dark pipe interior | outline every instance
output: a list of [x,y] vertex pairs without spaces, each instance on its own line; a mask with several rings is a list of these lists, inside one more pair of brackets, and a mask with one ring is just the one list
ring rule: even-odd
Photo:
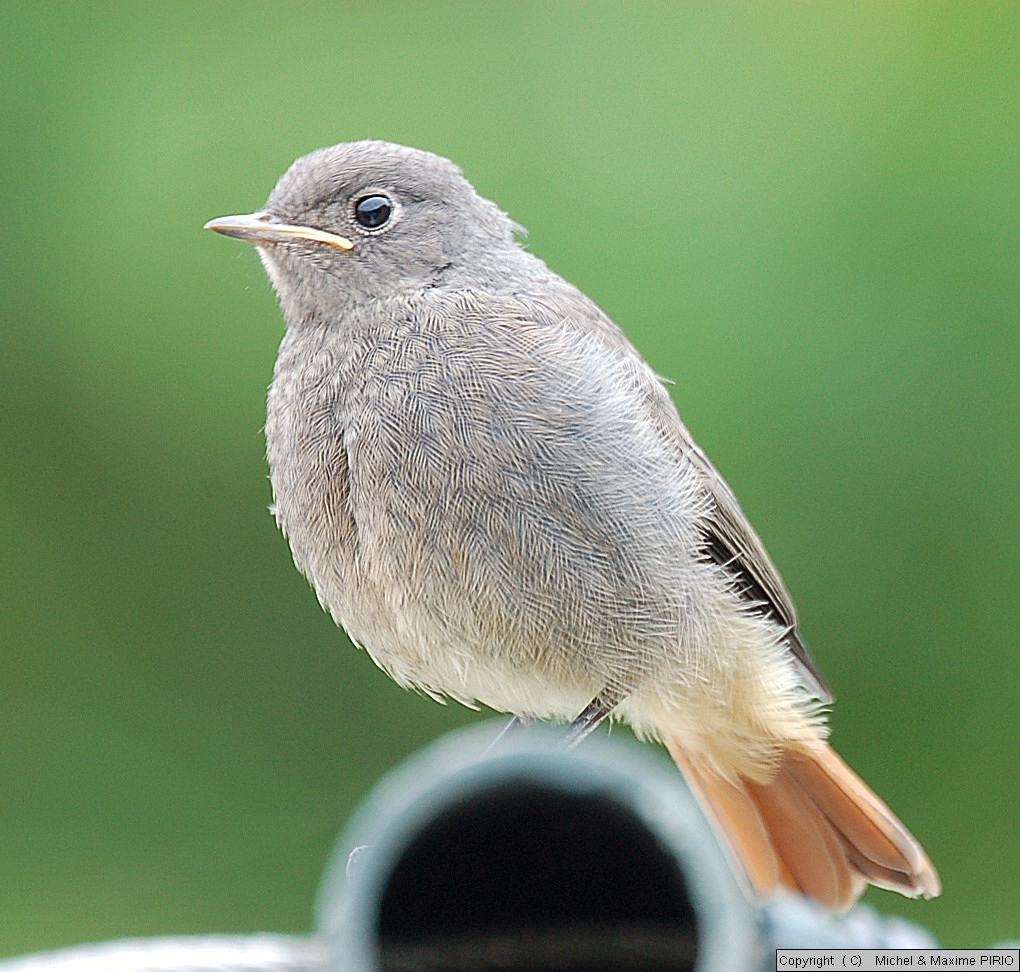
[[450,808],[417,835],[395,866],[384,893],[378,921],[379,963],[386,972],[653,972],[693,970],[697,952],[696,916],[677,862],[629,808],[603,794],[575,794],[523,780],[477,794]]

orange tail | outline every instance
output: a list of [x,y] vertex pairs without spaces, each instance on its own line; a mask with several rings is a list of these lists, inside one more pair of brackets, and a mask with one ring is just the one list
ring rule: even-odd
[[667,736],[665,745],[707,813],[722,834],[756,896],[764,897],[781,888],[799,891],[834,911],[849,909],[869,883],[913,897],[935,897],[942,891],[938,875],[919,844],[888,808],[825,742],[808,752],[787,750],[773,778],[765,784],[742,778],[733,783],[712,770],[707,763]]

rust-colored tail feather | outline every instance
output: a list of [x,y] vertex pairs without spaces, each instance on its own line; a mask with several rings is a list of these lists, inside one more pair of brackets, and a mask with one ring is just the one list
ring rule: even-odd
[[704,761],[667,735],[666,746],[708,814],[716,824],[755,896],[765,897],[781,888],[799,891],[837,912],[847,910],[859,897],[868,883],[914,897],[936,897],[942,889],[936,872],[916,840],[885,805],[827,744],[820,742],[807,751],[786,751],[772,779],[762,784],[742,777],[733,782],[719,775]]

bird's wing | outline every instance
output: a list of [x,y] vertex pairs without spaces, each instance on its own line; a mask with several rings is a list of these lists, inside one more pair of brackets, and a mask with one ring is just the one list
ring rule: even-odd
[[737,588],[757,610],[772,617],[786,629],[785,643],[796,660],[805,686],[823,703],[832,702],[832,695],[796,630],[796,612],[792,601],[779,574],[761,541],[725,480],[698,445],[680,418],[665,386],[615,323],[584,296],[580,295],[584,303],[585,333],[597,336],[611,352],[634,357],[647,372],[646,401],[661,432],[673,440],[676,447],[702,474],[710,499],[705,546],[706,555],[732,575]]
[[822,702],[830,702],[832,697],[821,675],[796,631],[796,615],[794,606],[779,574],[760,540],[726,482],[694,440],[680,418],[667,390],[644,359],[614,322],[581,292],[564,281],[558,280],[556,299],[541,306],[534,297],[520,304],[521,316],[567,327],[580,339],[600,341],[609,353],[629,358],[643,375],[636,381],[643,389],[645,404],[662,435],[672,441],[679,454],[694,464],[702,475],[711,502],[706,521],[705,554],[733,577],[736,588],[746,597],[751,609],[770,616],[786,629],[785,642],[796,661],[805,687]]
[[787,630],[785,642],[796,659],[806,684],[822,702],[831,702],[832,696],[816,666],[796,631],[796,613],[793,603],[777,570],[729,486],[681,422],[682,450],[702,473],[712,501],[707,518],[706,554],[734,577],[738,590],[762,612],[771,616]]

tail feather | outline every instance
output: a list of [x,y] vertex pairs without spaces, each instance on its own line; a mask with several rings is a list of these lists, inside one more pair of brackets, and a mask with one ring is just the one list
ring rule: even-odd
[[745,789],[714,773],[701,761],[667,737],[665,741],[672,758],[684,775],[705,811],[725,836],[731,852],[741,863],[743,876],[756,896],[765,896],[781,884],[785,885],[787,876],[783,874],[783,865],[773,848],[761,816]]
[[799,891],[837,912],[851,907],[869,883],[911,896],[935,897],[941,889],[937,873],[916,841],[888,808],[828,745],[820,742],[809,751],[786,751],[773,778],[763,783],[740,777],[732,781],[718,774],[706,761],[683,747],[676,739],[666,736],[667,748],[726,842],[755,896],[764,897],[781,888]]
[[910,875],[903,871],[885,867],[865,858],[852,845],[844,844],[845,852],[848,858],[861,873],[865,872],[869,875],[868,882],[878,887],[903,894],[909,897],[916,897],[921,896],[927,898],[937,896],[941,891],[936,874],[936,887],[935,891],[920,891],[914,890],[914,881]]
[[771,841],[781,859],[787,863],[793,882],[787,885],[820,902],[832,910],[842,910],[858,898],[866,883],[844,853],[842,843],[837,835],[818,814],[808,795],[797,787],[771,784],[765,786],[748,780],[745,784],[752,800],[765,820]]
[[882,801],[867,785],[828,745],[822,745],[813,753],[791,753],[787,761],[789,775],[812,799],[857,858],[856,865],[872,883],[914,897],[935,897],[941,892],[941,885],[935,869],[917,841]]

